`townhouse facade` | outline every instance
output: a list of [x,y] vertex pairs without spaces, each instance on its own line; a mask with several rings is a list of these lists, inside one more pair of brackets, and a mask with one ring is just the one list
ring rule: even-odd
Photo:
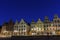
[[31,22],[35,24],[31,24],[32,25],[34,26],[32,27],[31,25],[31,30],[29,31],[31,31],[31,35],[42,35],[44,30],[43,22],[39,19],[38,20],[36,23],[35,22]]
[[7,36],[5,37],[11,37],[13,32],[13,28],[14,24],[12,20],[11,20],[7,23],[5,22],[2,26],[1,33],[0,33],[2,36],[3,37]]
[[16,24],[15,22],[14,27],[13,36],[28,36],[29,28],[29,26],[22,18],[20,22],[16,21]]
[[44,21],[41,21],[40,17],[36,22],[35,22],[33,19],[31,23],[27,23],[24,19],[21,19],[19,23],[17,19],[15,23],[11,20],[7,23],[4,23],[2,26],[1,32],[0,35],[2,37],[6,37],[19,36],[34,36],[47,35],[60,35],[60,17],[59,19],[58,15],[54,15],[54,17],[52,21],[49,20],[48,16],[45,16]]

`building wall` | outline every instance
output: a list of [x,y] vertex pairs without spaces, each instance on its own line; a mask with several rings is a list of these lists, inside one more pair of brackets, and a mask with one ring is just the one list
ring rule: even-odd
[[33,23],[34,27],[32,28],[31,29],[31,35],[41,35],[44,30],[43,22],[39,19],[38,20],[35,24],[35,26]]
[[48,34],[46,35],[60,35],[60,18],[59,18],[56,16],[54,16],[53,21],[51,21],[47,18],[49,17],[45,17],[45,19],[43,23],[39,18],[37,21],[37,22],[32,21],[30,25],[24,20],[22,18],[20,22],[16,21],[14,25],[12,21],[11,20],[8,24],[4,24],[2,27],[1,34],[7,36],[29,36],[36,35],[36,36]]
[[18,24],[14,26],[14,31],[16,32],[14,32],[18,37],[18,35],[21,36],[19,35],[23,36],[27,36],[28,34],[29,29],[29,25],[27,25],[27,24],[22,18],[19,24],[18,22]]

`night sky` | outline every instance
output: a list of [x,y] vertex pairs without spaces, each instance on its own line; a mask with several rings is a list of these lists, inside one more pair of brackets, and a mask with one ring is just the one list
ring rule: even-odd
[[37,21],[39,17],[42,21],[44,20],[44,16],[48,16],[51,21],[55,13],[56,14],[60,17],[60,1],[58,0],[0,0],[0,25],[4,23],[4,22],[8,22],[11,18],[15,23],[16,19],[17,19],[19,22],[22,17],[25,21],[26,21],[30,23],[33,18],[36,22]]

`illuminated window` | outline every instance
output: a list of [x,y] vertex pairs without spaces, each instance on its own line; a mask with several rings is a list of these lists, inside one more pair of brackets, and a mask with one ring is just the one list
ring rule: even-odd
[[34,30],[32,27],[31,30]]
[[36,33],[32,33],[32,35],[36,35]]
[[34,30],[37,30],[37,28],[34,28]]
[[39,32],[41,29],[42,28],[39,28]]

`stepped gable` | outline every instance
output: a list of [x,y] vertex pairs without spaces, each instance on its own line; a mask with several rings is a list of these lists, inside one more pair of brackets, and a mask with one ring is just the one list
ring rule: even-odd
[[31,28],[35,27],[36,22],[32,19],[31,24],[30,23]]
[[54,19],[57,19],[58,17],[58,15],[56,13],[54,16]]
[[21,19],[20,23],[25,23],[29,26],[31,25],[26,21],[23,19]]
[[19,23],[17,19],[16,22],[15,21],[14,26],[18,26]]
[[35,24],[35,20],[34,22],[33,18],[31,24]]
[[8,23],[10,25],[8,26],[13,25],[14,25],[14,23],[11,18]]
[[13,31],[14,23],[11,18],[10,21],[8,23],[8,31]]
[[57,14],[55,14],[52,22],[55,23],[60,23],[60,19]]
[[39,18],[37,22],[36,21],[37,25],[39,23],[43,23],[40,18]]
[[50,21],[48,17],[49,16],[45,16],[44,23],[50,23]]
[[6,31],[7,31],[8,27],[8,23],[6,22],[4,22],[2,26],[1,32]]

